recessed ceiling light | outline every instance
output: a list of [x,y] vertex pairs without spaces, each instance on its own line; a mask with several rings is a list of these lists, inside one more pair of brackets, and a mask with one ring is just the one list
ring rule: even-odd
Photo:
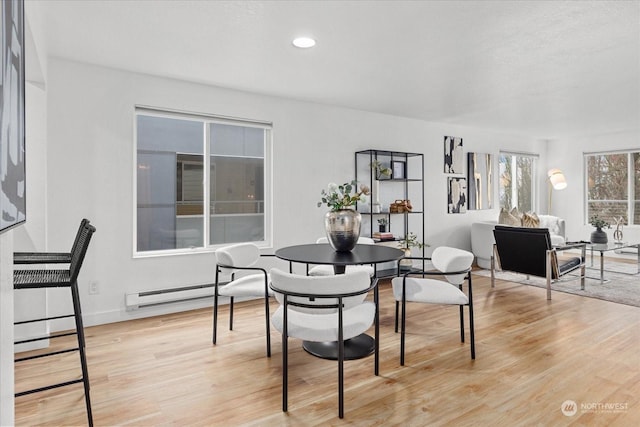
[[299,48],[310,48],[314,46],[315,46],[316,42],[313,38],[307,37],[298,37],[293,40],[293,45]]

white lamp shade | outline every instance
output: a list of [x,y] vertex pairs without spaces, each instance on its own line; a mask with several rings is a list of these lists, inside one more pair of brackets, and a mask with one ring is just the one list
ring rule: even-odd
[[551,184],[555,190],[561,190],[566,188],[567,186],[566,178],[565,177],[561,170],[557,169],[550,169],[548,172],[548,176]]

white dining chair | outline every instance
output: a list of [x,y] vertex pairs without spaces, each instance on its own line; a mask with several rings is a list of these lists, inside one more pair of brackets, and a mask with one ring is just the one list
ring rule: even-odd
[[[217,260],[216,267],[214,291],[213,324],[213,344],[216,344],[217,337],[218,304],[219,296],[229,297],[229,329],[233,331],[233,306],[235,297],[263,297],[265,306],[266,343],[267,349],[267,356],[271,357],[269,315],[269,298],[273,293],[269,286],[269,276],[266,270],[256,265],[261,256],[259,247],[252,243],[241,243],[226,246],[215,251],[215,255]],[[220,276],[223,272],[231,275],[231,281],[224,284],[220,282]],[[241,271],[254,271],[258,273],[236,277]]]
[[[392,278],[392,284],[393,292],[396,303],[396,332],[397,330],[398,307],[401,303],[401,333],[400,364],[404,366],[405,356],[405,339],[407,302],[413,302],[459,306],[461,341],[465,342],[463,306],[468,306],[469,312],[470,344],[471,358],[475,360],[475,342],[473,309],[471,267],[474,257],[472,253],[460,249],[442,246],[435,249],[430,258],[425,258],[431,261],[436,270],[428,271],[411,271],[400,277]],[[428,278],[424,276],[443,276],[445,280]],[[463,282],[467,280],[467,295],[463,291]]]
[[[371,281],[369,275],[363,271],[355,271],[344,274],[327,276],[310,276],[287,273],[274,268],[270,270],[271,287],[280,306],[272,317],[273,326],[282,334],[282,367],[283,371],[282,402],[283,411],[288,411],[288,337],[294,337],[305,341],[322,342],[338,342],[338,387],[339,417],[344,418],[344,397],[343,372],[345,355],[344,341],[366,332],[373,324],[378,312],[377,297],[374,302],[366,300],[367,294],[377,286],[377,280]],[[378,344],[374,350],[375,357],[374,368],[375,375],[378,362]],[[379,340],[377,327],[374,340]]]

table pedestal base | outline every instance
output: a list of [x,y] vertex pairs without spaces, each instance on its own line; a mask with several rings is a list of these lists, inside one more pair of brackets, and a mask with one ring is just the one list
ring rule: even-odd
[[[353,360],[363,358],[375,352],[375,339],[365,333],[344,341],[344,360]],[[304,350],[313,355],[325,359],[334,360],[338,360],[338,342],[320,342],[304,341],[303,346]]]

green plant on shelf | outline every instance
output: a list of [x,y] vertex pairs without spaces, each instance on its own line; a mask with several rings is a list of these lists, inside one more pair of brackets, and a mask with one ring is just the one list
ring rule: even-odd
[[382,177],[386,177],[388,178],[392,175],[392,171],[391,169],[387,167],[383,167],[382,163],[378,160],[374,160],[370,165],[371,169],[374,171],[375,179],[379,181]]
[[380,218],[376,220],[379,225],[387,225],[388,223],[388,219],[386,218]]
[[430,246],[419,241],[417,236],[412,232],[410,232],[399,241],[398,240],[399,248],[406,250],[408,250],[414,247],[420,249]]

